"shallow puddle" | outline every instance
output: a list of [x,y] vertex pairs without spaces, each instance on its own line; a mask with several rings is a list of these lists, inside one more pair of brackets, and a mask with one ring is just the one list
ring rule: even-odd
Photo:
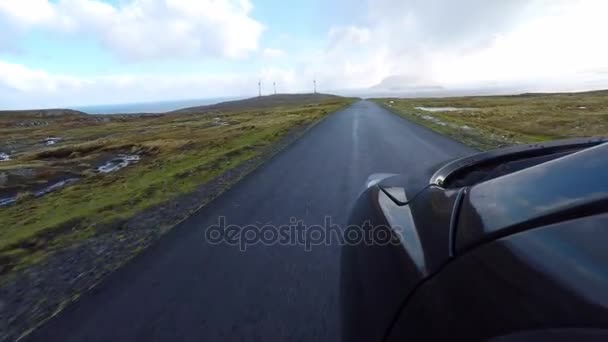
[[415,107],[415,109],[431,112],[442,112],[461,111],[467,111],[474,110],[474,108],[467,108],[447,107]]
[[[37,198],[41,197],[49,193],[60,189],[70,184],[77,182],[80,178],[68,178],[51,184],[37,191],[33,192],[33,196]],[[0,206],[6,206],[15,203],[17,200],[17,196],[11,196],[13,197],[0,198]]]
[[108,173],[115,172],[128,166],[135,163],[139,162],[141,156],[137,155],[119,155],[113,159],[98,167],[97,170],[102,173]]

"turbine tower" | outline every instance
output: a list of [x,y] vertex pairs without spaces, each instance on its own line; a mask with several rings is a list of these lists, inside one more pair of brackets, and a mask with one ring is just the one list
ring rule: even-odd
[[259,80],[258,85],[259,97],[260,97],[262,96],[261,91],[261,80]]
[[313,80],[313,86],[314,94],[317,94],[316,85],[316,80],[317,79]]
[[275,96],[277,94],[276,89],[276,82],[273,82],[274,94]]

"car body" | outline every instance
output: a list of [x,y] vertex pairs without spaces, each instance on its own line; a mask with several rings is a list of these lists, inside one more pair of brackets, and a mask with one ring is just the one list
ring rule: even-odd
[[392,243],[346,243],[342,248],[341,282],[342,328],[344,341],[490,340],[495,341],[562,340],[608,340],[608,144],[605,139],[572,139],[540,144],[516,146],[478,154],[450,162],[437,169],[434,174],[419,178],[402,175],[373,175],[353,207],[346,234],[357,229],[376,230],[379,236],[390,234]]

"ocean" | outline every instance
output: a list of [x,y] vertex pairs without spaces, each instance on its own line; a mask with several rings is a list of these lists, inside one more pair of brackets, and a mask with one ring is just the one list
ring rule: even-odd
[[68,107],[71,109],[81,111],[90,114],[118,114],[141,113],[161,113],[189,107],[215,104],[217,103],[242,99],[244,97],[226,97],[222,98],[216,98],[168,101],[150,102],[134,103],[112,104],[102,105],[80,106]]

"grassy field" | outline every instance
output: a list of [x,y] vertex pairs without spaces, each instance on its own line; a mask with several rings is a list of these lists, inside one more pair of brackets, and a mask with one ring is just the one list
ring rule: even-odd
[[[162,115],[125,115],[97,116],[71,111],[0,112],[1,150],[9,160],[0,161],[0,199],[13,198],[15,202],[0,207],[0,274],[19,269],[44,259],[49,253],[114,227],[119,222],[155,205],[169,201],[177,196],[191,191],[244,161],[259,155],[266,147],[281,139],[294,128],[308,125],[353,101],[345,98],[326,96],[279,96],[240,102],[239,105],[201,107]],[[121,164],[127,156],[136,162],[114,172],[102,172],[104,166]],[[41,195],[40,190],[69,179],[71,184]]]
[[[403,99],[391,98],[373,99],[378,103],[405,117],[481,150],[486,150],[513,144],[537,142],[564,138],[590,136],[608,136],[608,91],[593,91],[595,92],[544,94],[527,94],[511,96],[495,96]],[[444,110],[428,111],[433,107],[453,107]]]

